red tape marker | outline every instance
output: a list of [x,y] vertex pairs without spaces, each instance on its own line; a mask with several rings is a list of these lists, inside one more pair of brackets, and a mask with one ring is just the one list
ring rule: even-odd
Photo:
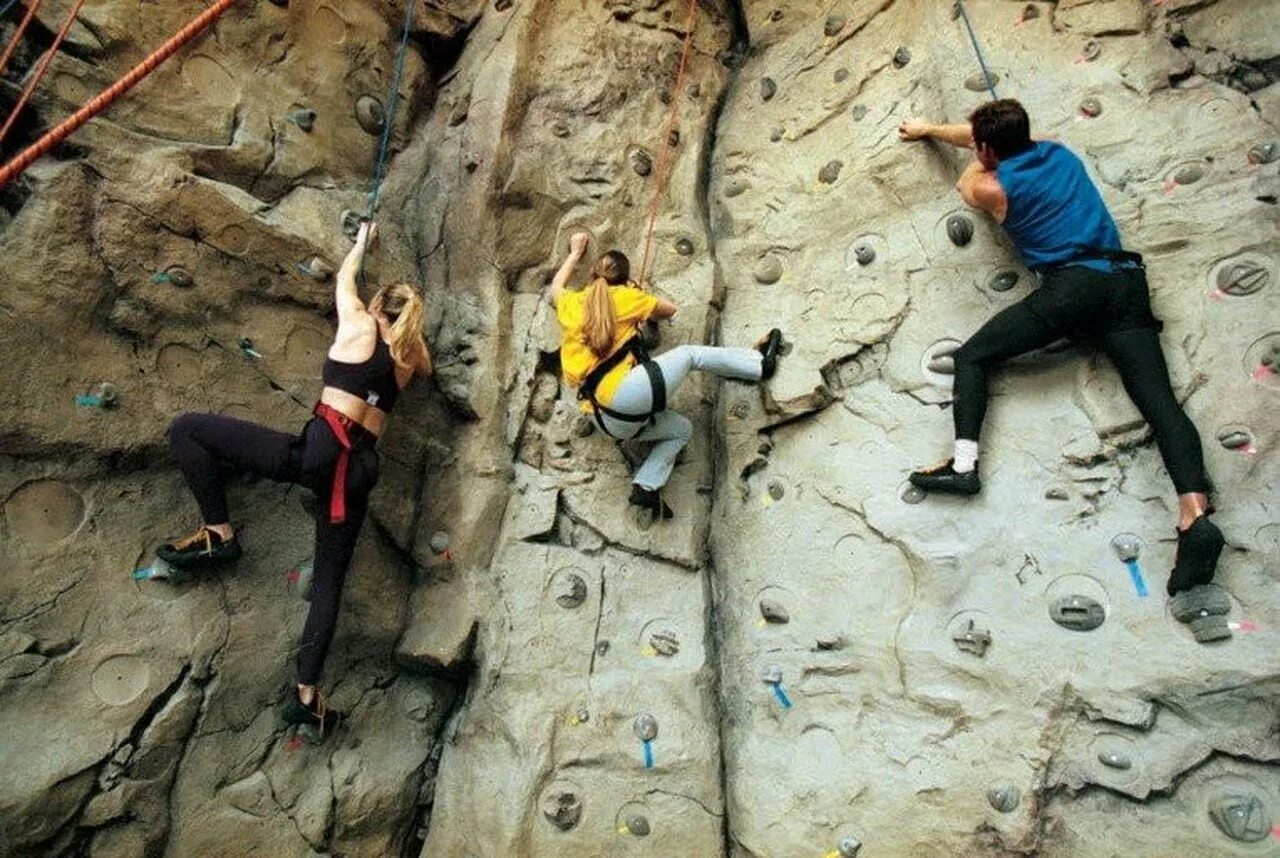
[[285,744],[285,750],[290,753],[295,752],[302,748],[305,743],[301,736],[295,735]]
[[296,569],[289,571],[286,576],[288,583],[293,584],[297,584],[300,579],[300,572]]

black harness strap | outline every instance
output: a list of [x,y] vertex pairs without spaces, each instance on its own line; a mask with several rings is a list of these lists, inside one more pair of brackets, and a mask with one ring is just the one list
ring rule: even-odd
[[[586,377],[579,389],[578,398],[588,400],[593,407],[595,420],[602,431],[611,437],[615,437],[608,430],[603,421],[603,415],[623,423],[641,423],[652,422],[654,415],[666,409],[666,385],[660,369],[651,359],[641,337],[637,335],[599,363]],[[652,389],[652,407],[648,413],[638,415],[618,412],[600,403],[595,395],[599,382],[629,356],[634,356],[639,364],[644,367],[649,377]]]

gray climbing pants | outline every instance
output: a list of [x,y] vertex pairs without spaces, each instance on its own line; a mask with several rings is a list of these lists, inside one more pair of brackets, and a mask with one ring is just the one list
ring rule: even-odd
[[[600,415],[606,429],[614,438],[657,442],[633,478],[634,483],[646,489],[655,490],[666,485],[678,455],[692,435],[692,425],[688,418],[672,410],[664,410],[645,423],[614,420],[605,414]],[[669,401],[692,370],[708,371],[720,377],[749,381],[761,381],[763,355],[755,349],[685,345],[679,346],[653,358],[661,371]],[[622,381],[608,407],[619,413],[641,415],[649,413],[653,404],[653,389],[648,373],[643,366],[636,365]]]

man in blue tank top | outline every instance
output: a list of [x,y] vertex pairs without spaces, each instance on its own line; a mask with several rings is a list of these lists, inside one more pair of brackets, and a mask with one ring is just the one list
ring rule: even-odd
[[910,483],[925,490],[968,495],[979,493],[978,442],[987,404],[989,373],[1002,362],[1066,337],[1099,346],[1113,362],[1129,395],[1148,423],[1179,497],[1178,553],[1166,590],[1172,595],[1210,581],[1225,541],[1220,531],[1209,519],[1208,485],[1199,435],[1173,394],[1158,335],[1162,325],[1152,314],[1142,257],[1123,250],[1116,225],[1078,157],[1058,142],[1032,140],[1028,115],[1016,100],[991,101],[976,110],[966,124],[938,125],[908,119],[898,128],[902,141],[933,139],[975,151],[975,160],[965,169],[956,186],[966,203],[991,215],[1006,230],[1024,264],[1036,273],[1041,284],[1028,297],[996,314],[955,352],[954,420],[956,440],[953,457],[937,466],[911,473]]

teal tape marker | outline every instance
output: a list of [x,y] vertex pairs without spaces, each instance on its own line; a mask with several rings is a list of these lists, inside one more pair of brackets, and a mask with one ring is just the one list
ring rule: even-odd
[[1142,546],[1142,539],[1131,533],[1120,533],[1111,540],[1111,546],[1116,556],[1127,568],[1137,596],[1142,599],[1148,597],[1149,591],[1138,561]]
[[658,733],[658,723],[655,716],[649,713],[640,713],[633,723],[633,729],[636,736],[641,740],[644,765],[646,769],[654,769],[655,759],[653,743]]

